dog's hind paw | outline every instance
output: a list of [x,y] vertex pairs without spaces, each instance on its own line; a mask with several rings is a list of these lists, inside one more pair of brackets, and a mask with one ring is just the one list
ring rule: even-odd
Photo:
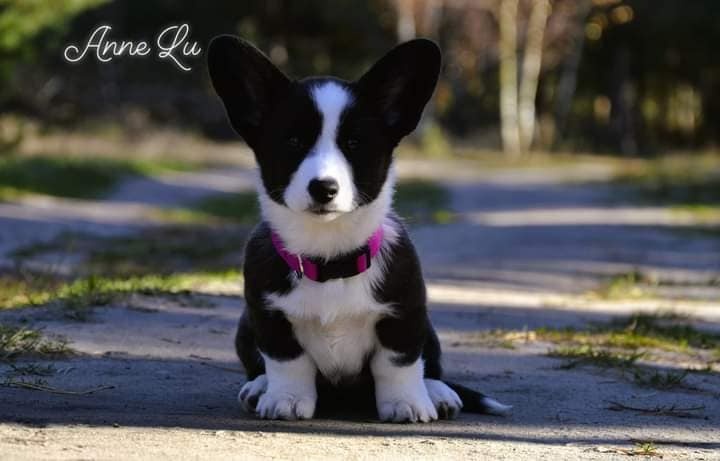
[[244,410],[251,413],[255,412],[260,397],[266,392],[268,383],[266,375],[263,374],[258,376],[253,380],[248,382],[243,385],[238,395],[238,400]]
[[310,419],[313,417],[316,404],[316,397],[312,396],[298,395],[286,392],[267,392],[261,396],[257,406],[257,412],[258,416],[264,419],[280,419],[287,420]]
[[461,400],[457,393],[440,380],[430,379],[425,379],[424,381],[430,398],[437,411],[439,418],[444,419],[453,419],[457,417],[463,405]]

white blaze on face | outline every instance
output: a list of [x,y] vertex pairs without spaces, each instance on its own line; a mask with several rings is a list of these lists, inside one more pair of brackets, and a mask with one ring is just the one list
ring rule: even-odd
[[[314,179],[334,179],[338,184],[339,188],[337,196],[325,206],[340,213],[353,211],[355,204],[355,187],[353,181],[352,170],[350,165],[337,144],[337,131],[343,111],[352,103],[352,96],[346,89],[334,82],[328,82],[312,88],[311,96],[322,117],[322,127],[321,132],[315,144],[298,168],[284,193],[284,200],[288,207],[295,211],[303,211],[312,205],[313,201],[308,191],[308,184]],[[335,217],[326,214],[325,219]]]

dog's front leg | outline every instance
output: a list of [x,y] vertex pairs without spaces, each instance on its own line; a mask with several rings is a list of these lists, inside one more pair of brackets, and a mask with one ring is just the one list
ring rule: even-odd
[[303,353],[296,358],[288,360],[275,360],[263,354],[265,364],[267,383],[267,390],[259,399],[256,411],[260,418],[293,420],[300,419],[309,419],[313,417],[317,401],[316,378],[317,367],[307,353]]
[[408,365],[397,361],[400,354],[388,349],[380,348],[373,357],[371,363],[371,369],[375,384],[376,400],[379,417],[382,421],[403,422],[429,422],[438,418],[437,411],[430,398],[424,380],[424,368],[422,358],[418,357]]

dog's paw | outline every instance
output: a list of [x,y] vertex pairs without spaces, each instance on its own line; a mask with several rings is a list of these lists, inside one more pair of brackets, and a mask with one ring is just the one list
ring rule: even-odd
[[312,395],[305,395],[287,392],[274,392],[270,391],[265,393],[261,396],[257,406],[257,411],[258,416],[264,419],[281,419],[286,420],[309,419],[313,417],[316,405],[317,397]]
[[428,394],[426,387],[421,379],[414,385],[406,385],[401,386],[393,385],[382,385],[377,386],[377,405],[380,421],[393,422],[429,422],[438,419],[438,414],[436,408]]
[[395,422],[399,423],[406,422],[428,422],[439,419],[435,406],[427,395],[415,395],[413,396],[407,395],[402,397],[394,399],[386,399],[378,402],[378,412],[380,420],[386,422]]
[[263,374],[258,376],[253,380],[248,382],[243,385],[238,395],[238,400],[244,410],[251,413],[255,412],[260,397],[266,392],[268,383],[266,375]]
[[455,391],[454,391],[442,381],[433,379],[426,379],[424,380],[428,393],[429,397],[437,411],[439,418],[444,419],[453,419],[457,417],[463,405],[461,400]]

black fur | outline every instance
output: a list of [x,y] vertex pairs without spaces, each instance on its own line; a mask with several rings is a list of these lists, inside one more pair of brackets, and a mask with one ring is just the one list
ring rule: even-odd
[[376,198],[386,180],[394,149],[403,137],[410,133],[418,124],[424,107],[432,94],[440,69],[440,51],[432,41],[417,40],[398,46],[376,64],[358,81],[350,82],[330,77],[315,77],[292,81],[280,71],[253,45],[232,36],[219,36],[209,44],[208,63],[212,84],[223,102],[232,125],[254,151],[268,195],[278,203],[283,204],[282,194],[301,161],[307,156],[321,130],[322,119],[310,96],[309,89],[332,80],[355,96],[355,103],[346,110],[338,130],[337,143],[353,169],[353,177],[363,205]]
[[[315,143],[322,129],[322,116],[311,98],[312,88],[331,81],[344,88],[354,99],[341,115],[335,141],[351,167],[360,206],[374,202],[387,179],[394,149],[402,138],[414,130],[437,82],[441,58],[437,45],[427,40],[415,40],[398,46],[381,59],[357,81],[351,82],[328,77],[291,80],[280,71],[254,46],[235,37],[221,36],[211,42],[208,53],[208,65],[213,86],[225,105],[230,123],[253,150],[260,168],[263,186],[272,200],[283,206],[283,195],[294,174]],[[264,221],[254,230],[247,244],[244,267],[247,308],[240,321],[236,338],[236,350],[250,381],[266,371],[260,352],[278,361],[295,359],[303,353],[290,322],[281,311],[272,308],[265,300],[269,293],[285,294],[293,289],[291,270],[272,245],[270,225]],[[373,294],[378,303],[394,306],[392,314],[381,317],[375,325],[376,338],[381,346],[396,353],[396,366],[410,365],[422,356],[426,378],[441,379],[440,344],[427,314],[425,289],[418,257],[406,231],[398,219],[393,217],[399,235],[397,241],[386,250],[387,273]],[[374,351],[369,351],[359,376],[347,376],[334,385],[318,372],[318,409],[337,408],[339,403],[351,401],[363,408],[374,407],[373,381],[369,368],[369,359]],[[469,411],[485,411],[482,394],[453,384]]]

